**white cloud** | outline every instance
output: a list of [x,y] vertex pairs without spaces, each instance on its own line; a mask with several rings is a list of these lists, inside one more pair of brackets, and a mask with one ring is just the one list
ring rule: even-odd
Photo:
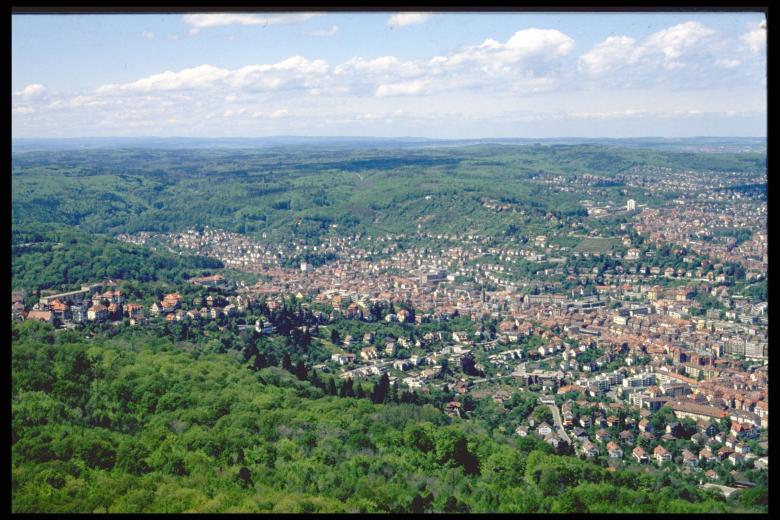
[[644,66],[650,69],[661,67],[667,70],[676,70],[685,68],[688,64],[686,58],[700,57],[702,53],[707,53],[715,31],[698,22],[691,21],[676,25],[653,33],[640,43],[627,36],[610,36],[579,57],[578,64],[579,70],[596,77],[614,73],[628,66]]
[[742,62],[739,60],[722,58],[715,61],[715,65],[722,68],[733,68],[739,66]]
[[437,56],[428,61],[429,66],[451,68],[467,65],[471,67],[475,67],[482,72],[497,74],[512,72],[519,62],[524,62],[530,68],[543,62],[547,62],[568,55],[574,47],[574,40],[558,30],[529,28],[515,32],[504,44],[489,38],[479,45],[466,47],[461,51],[453,53],[449,57]]
[[601,112],[575,112],[564,116],[565,118],[578,119],[615,119],[637,117],[647,115],[649,112],[643,109],[636,109],[632,108],[630,109]]
[[[168,71],[156,74],[125,84],[109,84],[98,87],[95,92],[99,94],[156,92],[191,90],[205,90],[220,87],[228,87],[250,91],[263,90],[274,90],[284,87],[315,89],[326,79],[330,68],[327,62],[320,60],[309,60],[301,56],[294,56],[275,64],[261,64],[249,65],[233,70],[225,69],[206,64],[178,71]],[[233,102],[239,99],[232,93],[225,98],[227,102]]]
[[324,29],[318,30],[308,33],[310,36],[319,37],[329,37],[333,36],[338,33],[340,28],[336,25],[332,25],[329,29]]
[[376,91],[376,97],[382,97],[404,95],[413,95],[422,93],[424,88],[427,86],[427,82],[419,80],[408,82],[404,82],[389,84],[385,84],[379,85]]
[[397,28],[412,25],[421,24],[429,20],[433,15],[433,13],[417,12],[402,12],[392,14],[387,21],[387,26],[391,28]]
[[743,34],[740,39],[744,42],[751,51],[751,52],[756,53],[763,50],[766,45],[766,20],[762,20],[756,28]]
[[143,78],[131,83],[121,84],[111,84],[101,86],[95,91],[99,94],[109,93],[119,91],[129,91],[142,92],[176,90],[204,88],[212,85],[217,81],[224,78],[230,74],[228,70],[206,64],[196,67],[182,70],[178,72],[168,71]]
[[35,99],[39,99],[43,97],[46,91],[45,87],[40,84],[30,84],[26,86],[21,90],[15,93],[16,95],[29,100]]
[[155,33],[150,31],[143,31],[142,33],[142,37],[149,40],[153,40],[155,37]]
[[580,69],[592,75],[601,75],[613,72],[618,69],[627,64],[634,64],[641,56],[643,53],[642,47],[637,47],[634,39],[627,36],[612,36],[593,47],[590,51],[582,55],[579,59],[579,65]]
[[226,78],[226,83],[235,88],[246,88],[277,89],[284,85],[294,83],[298,80],[302,86],[314,87],[321,76],[326,74],[329,70],[329,65],[323,60],[309,60],[301,56],[294,56],[275,64],[250,65],[229,72]]
[[667,59],[671,61],[676,60],[687,50],[695,46],[707,37],[714,34],[716,32],[698,22],[691,21],[674,26],[657,32],[647,38],[645,45],[649,47],[653,47],[661,50]]
[[31,114],[37,112],[34,108],[26,106],[22,106],[20,107],[16,107],[12,109],[12,113],[17,114]]
[[417,76],[427,71],[422,61],[403,61],[394,56],[382,56],[374,59],[367,59],[360,57],[355,57],[339,65],[334,68],[334,74],[337,76],[359,75],[365,78],[378,78],[381,80],[397,79],[400,77],[410,77]]
[[301,23],[320,15],[320,13],[293,13],[271,14],[225,13],[206,13],[202,14],[189,14],[183,15],[182,20],[185,24],[191,27],[190,34],[197,34],[201,29],[206,28],[235,25],[260,25],[264,26],[278,24],[290,24]]
[[109,103],[107,101],[91,96],[77,96],[69,101],[68,106],[72,108],[91,108],[103,106],[107,105]]

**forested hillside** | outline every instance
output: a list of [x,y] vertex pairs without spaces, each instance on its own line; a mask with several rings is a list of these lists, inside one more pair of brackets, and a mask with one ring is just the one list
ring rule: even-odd
[[199,149],[189,150],[129,149],[24,152],[13,154],[12,184],[13,194],[12,214],[14,226],[45,222],[77,226],[84,231],[106,233],[182,230],[204,225],[260,236],[264,233],[271,239],[316,237],[347,232],[415,232],[420,224],[429,232],[457,232],[502,233],[518,218],[511,212],[499,213],[484,206],[487,199],[509,204],[525,215],[525,224],[539,223],[547,213],[585,215],[580,193],[552,188],[538,179],[538,175],[573,177],[587,174],[602,178],[588,199],[621,204],[630,197],[641,203],[658,201],[641,190],[613,181],[612,177],[637,165],[720,171],[764,171],[766,164],[765,153],[721,154],[676,153],[595,145],[508,146],[481,145],[438,148],[334,151],[291,147],[254,150]]
[[409,404],[373,404],[367,399],[328,397],[323,391],[274,367],[251,372],[239,357],[209,353],[194,346],[156,337],[145,337],[84,340],[79,333],[55,330],[44,324],[30,322],[12,325],[12,495],[14,512],[274,511],[279,512],[345,511],[556,512],[701,512],[746,511],[766,500],[765,487],[742,494],[738,503],[699,491],[694,482],[675,480],[663,473],[612,472],[574,457],[553,455],[548,444],[529,438],[506,437],[477,420],[453,420],[432,407]]
[[108,279],[132,280],[142,282],[161,280],[178,281],[202,272],[222,268],[223,264],[217,259],[195,256],[181,256],[158,252],[62,226],[37,224],[13,228],[12,233],[12,287],[32,290],[77,288],[78,284]]

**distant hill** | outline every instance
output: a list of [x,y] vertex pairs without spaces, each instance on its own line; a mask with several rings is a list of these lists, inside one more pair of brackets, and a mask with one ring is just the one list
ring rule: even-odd
[[[641,204],[662,203],[674,193],[662,194],[627,185],[619,176],[637,166],[706,170],[714,176],[727,171],[765,173],[767,155],[759,153],[708,153],[674,152],[626,146],[545,144],[523,145],[472,142],[469,146],[422,146],[420,141],[414,148],[368,149],[334,139],[327,145],[293,145],[251,149],[219,148],[167,149],[110,147],[22,152],[12,155],[12,219],[14,227],[55,222],[91,233],[134,233],[140,231],[175,231],[205,225],[277,240],[283,237],[317,241],[322,235],[352,233],[472,233],[498,235],[522,228],[525,237],[540,234],[549,226],[547,213],[560,216],[587,215],[582,199],[618,207],[631,197]],[[554,175],[572,184],[565,189],[549,183]],[[595,176],[591,181],[574,180],[582,175]],[[335,142],[345,149],[332,150]]]
[[468,139],[438,139],[411,137],[386,138],[380,137],[346,136],[341,137],[313,136],[272,136],[265,137],[199,138],[177,137],[93,137],[56,139],[52,138],[32,139],[28,138],[12,139],[12,151],[16,153],[31,151],[124,148],[187,149],[207,149],[211,148],[240,149],[287,147],[312,147],[326,149],[383,149],[463,146],[485,144],[532,145],[591,144],[635,148],[643,148],[670,151],[721,153],[766,152],[766,137],[698,137],[676,138],[651,137],[635,138],[589,138],[571,137],[549,138],[490,138]]

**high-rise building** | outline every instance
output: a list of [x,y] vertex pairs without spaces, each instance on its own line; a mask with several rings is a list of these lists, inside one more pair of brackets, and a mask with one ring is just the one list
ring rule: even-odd
[[636,208],[636,203],[634,199],[628,199],[626,207],[627,211],[634,211]]

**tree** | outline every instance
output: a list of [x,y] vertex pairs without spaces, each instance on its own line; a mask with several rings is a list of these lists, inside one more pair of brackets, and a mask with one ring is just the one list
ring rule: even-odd
[[255,355],[254,366],[255,371],[260,370],[271,365],[266,357],[263,353],[258,353]]
[[289,353],[285,353],[282,360],[282,368],[289,372],[294,372],[294,371],[291,359]]
[[461,357],[461,367],[464,373],[468,375],[475,376],[479,374],[479,373],[475,366],[476,362],[474,356],[470,351]]
[[375,385],[372,391],[371,398],[373,403],[377,404],[385,402],[385,400],[388,394],[389,384],[389,376],[385,372],[380,378],[379,382]]
[[330,338],[331,342],[335,345],[339,345],[341,341],[340,340],[340,335],[338,330],[334,328],[333,327],[330,334]]
[[328,387],[328,394],[332,396],[336,396],[338,392],[337,391],[336,385],[333,377],[332,376],[329,378]]
[[410,507],[413,514],[420,514],[425,513],[426,509],[433,503],[433,496],[429,493],[422,497],[418,492],[412,500]]
[[308,378],[308,373],[305,365],[303,361],[299,360],[296,365],[294,373],[299,380],[304,381]]
[[443,358],[440,362],[440,369],[436,376],[436,378],[441,379],[452,373],[450,369],[449,368],[449,363],[447,359],[448,358]]
[[240,468],[237,477],[242,482],[242,486],[247,487],[253,487],[254,484],[251,478],[251,471],[245,466]]
[[399,403],[399,386],[398,381],[395,381],[392,386],[391,389],[390,396],[390,400],[395,403]]
[[323,388],[324,386],[317,373],[316,369],[312,370],[312,371],[310,380],[312,384],[312,385],[318,388]]

